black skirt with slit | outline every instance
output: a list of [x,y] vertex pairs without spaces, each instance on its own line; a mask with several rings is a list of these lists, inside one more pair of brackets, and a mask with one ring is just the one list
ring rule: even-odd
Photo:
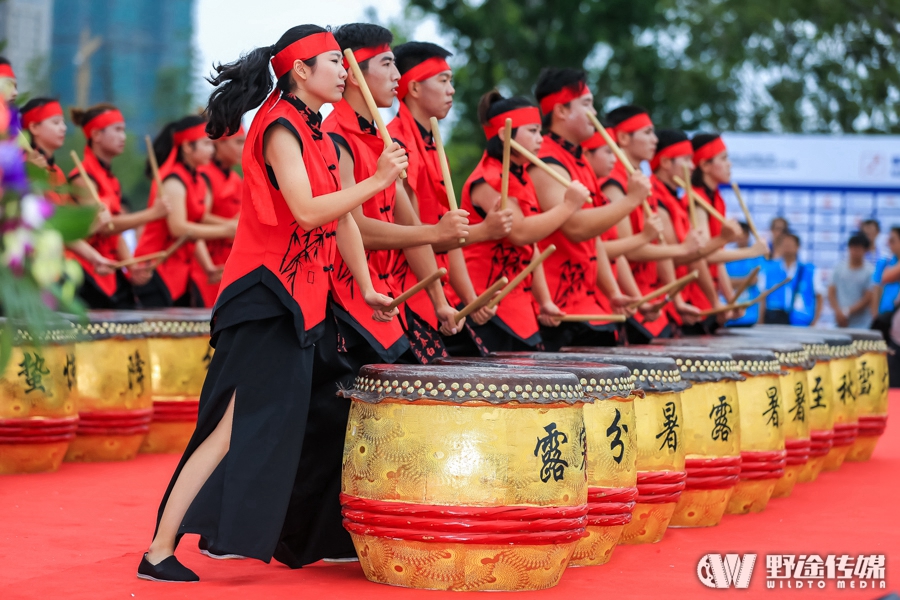
[[333,315],[328,311],[321,337],[312,345],[300,345],[293,315],[270,289],[259,283],[217,308],[213,337],[214,353],[201,395],[197,427],[174,474],[159,509],[160,518],[172,488],[186,461],[220,422],[234,393],[235,401],[231,440],[228,452],[197,494],[179,527],[179,538],[186,533],[200,534],[210,552],[217,554],[236,554],[269,562],[272,557],[294,568],[325,558],[354,555],[350,535],[343,529],[339,501],[342,455],[350,401],[336,396],[338,383],[349,379],[350,367],[337,350],[337,334]]

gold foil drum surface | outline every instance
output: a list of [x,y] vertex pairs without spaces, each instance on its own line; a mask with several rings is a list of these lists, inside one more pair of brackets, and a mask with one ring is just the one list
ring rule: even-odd
[[885,430],[887,418],[889,382],[886,350],[884,351],[864,351],[856,360],[857,377],[859,388],[857,398],[858,420],[858,435],[845,459],[854,462],[866,461],[870,459],[880,437]]
[[393,366],[363,366],[354,388],[343,393],[353,399],[345,442],[342,493],[346,529],[350,531],[366,577],[372,581],[405,587],[464,591],[544,589],[556,585],[587,525],[587,464],[582,389],[574,375],[563,373],[522,372],[488,368]]

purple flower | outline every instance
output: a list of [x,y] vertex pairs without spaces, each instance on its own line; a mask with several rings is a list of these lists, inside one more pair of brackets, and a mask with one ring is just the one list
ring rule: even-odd
[[5,190],[13,190],[22,193],[28,190],[28,183],[23,155],[21,149],[12,141],[0,142],[0,173],[2,173],[2,179],[0,179],[0,185]]
[[7,139],[15,139],[21,129],[21,122],[19,110],[14,104],[8,104],[7,108],[9,115],[9,119],[7,135]]

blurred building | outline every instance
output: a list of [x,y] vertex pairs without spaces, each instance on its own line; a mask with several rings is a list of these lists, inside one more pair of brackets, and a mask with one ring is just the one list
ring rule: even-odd
[[[194,0],[58,0],[42,3],[53,5],[51,59],[49,69],[50,92],[61,99],[64,106],[85,106],[104,101],[114,102],[125,114],[130,131],[140,136],[155,132],[162,123],[179,117],[191,108]],[[42,4],[21,0],[6,0],[10,4]]]
[[11,61],[15,70],[20,91],[29,91],[46,92],[49,85],[47,67],[50,61],[54,0],[6,0],[0,3],[0,37],[6,42],[1,54]]

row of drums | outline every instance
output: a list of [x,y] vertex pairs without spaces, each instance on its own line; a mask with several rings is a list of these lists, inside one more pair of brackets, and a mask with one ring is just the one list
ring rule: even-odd
[[662,341],[656,345],[607,348],[568,348],[559,353],[502,353],[485,358],[446,359],[436,366],[372,365],[362,368],[352,388],[341,392],[352,400],[345,443],[341,499],[345,528],[351,533],[364,573],[371,581],[413,588],[449,590],[535,590],[556,586],[567,566],[603,566],[619,545],[660,543],[669,527],[714,527],[725,515],[764,511],[772,498],[788,498],[797,484],[813,483],[822,471],[838,471],[844,461],[868,461],[886,425],[888,392],[887,347],[878,333],[861,330],[814,330],[767,326],[722,332],[716,336]]
[[38,344],[25,331],[14,332],[12,356],[0,380],[0,474],[47,472],[57,470],[62,461],[83,462],[131,460],[139,453],[178,453],[184,450],[195,426],[201,389],[212,354],[209,344],[210,310],[170,309],[159,311],[90,311],[86,323],[61,322],[48,329]]

